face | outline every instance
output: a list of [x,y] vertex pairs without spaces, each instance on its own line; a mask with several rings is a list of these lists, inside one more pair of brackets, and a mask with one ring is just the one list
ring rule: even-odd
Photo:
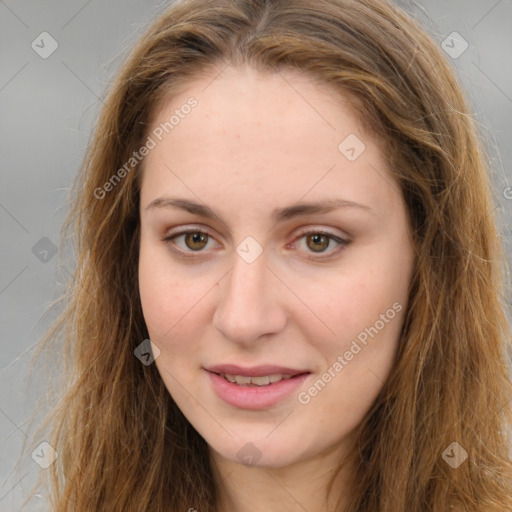
[[154,145],[145,158],[140,200],[141,233],[139,267],[139,285],[144,317],[157,357],[154,362],[173,400],[219,458],[258,466],[283,467],[326,453],[339,453],[374,401],[391,370],[407,305],[408,289],[414,260],[406,209],[377,144],[361,130],[357,119],[343,97],[298,73],[262,74],[249,68],[228,68],[216,78],[198,79],[156,113],[152,125]]

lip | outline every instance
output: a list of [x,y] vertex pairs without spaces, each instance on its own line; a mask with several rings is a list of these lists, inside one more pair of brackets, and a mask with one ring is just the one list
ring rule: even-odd
[[311,372],[308,370],[302,369],[294,369],[281,366],[269,365],[262,365],[246,368],[232,364],[223,364],[209,367],[204,369],[207,371],[218,374],[224,374],[244,376],[252,377],[265,376],[275,374],[293,375],[293,376]]
[[[210,380],[213,389],[218,397],[231,406],[243,409],[258,410],[265,409],[276,405],[297,390],[311,374],[310,372],[297,375],[289,379],[281,381],[264,386],[244,386],[229,382],[225,378],[205,369]],[[277,367],[265,367],[271,368],[273,373],[283,373],[279,371],[274,371]],[[257,367],[254,371],[260,371],[261,367]],[[234,375],[242,375],[239,372]],[[261,374],[252,376],[260,376]]]

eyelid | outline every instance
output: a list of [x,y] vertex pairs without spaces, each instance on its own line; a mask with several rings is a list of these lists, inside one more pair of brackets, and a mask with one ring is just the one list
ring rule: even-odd
[[306,234],[314,233],[325,234],[335,239],[340,239],[349,242],[350,240],[348,235],[344,235],[337,233],[332,232],[327,228],[321,226],[317,226],[313,225],[314,226],[309,226],[299,229],[298,233],[293,240],[295,240]]
[[192,225],[191,226],[185,225],[186,226],[181,226],[174,231],[168,231],[162,238],[162,240],[166,240],[191,233],[201,233],[206,234],[212,239],[216,240],[216,237],[212,235],[209,229],[200,226],[196,226]]

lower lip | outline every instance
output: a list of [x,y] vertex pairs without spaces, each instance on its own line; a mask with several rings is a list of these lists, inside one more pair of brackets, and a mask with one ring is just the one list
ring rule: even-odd
[[214,390],[217,395],[228,404],[238,408],[258,410],[274,406],[287,397],[301,386],[310,374],[304,374],[264,386],[242,386],[228,381],[224,378],[212,372],[208,372]]

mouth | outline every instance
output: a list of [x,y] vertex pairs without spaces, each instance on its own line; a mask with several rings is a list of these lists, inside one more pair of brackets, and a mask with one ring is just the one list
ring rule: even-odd
[[[230,406],[241,409],[261,410],[277,406],[294,395],[301,386],[305,385],[311,374],[309,371],[282,369],[280,373],[276,372],[276,367],[273,367],[272,372],[262,371],[261,367],[234,373],[227,373],[223,371],[212,371],[212,369],[204,369],[209,377],[209,381],[212,389],[218,397]],[[242,374],[247,372],[257,373],[257,375]]]

